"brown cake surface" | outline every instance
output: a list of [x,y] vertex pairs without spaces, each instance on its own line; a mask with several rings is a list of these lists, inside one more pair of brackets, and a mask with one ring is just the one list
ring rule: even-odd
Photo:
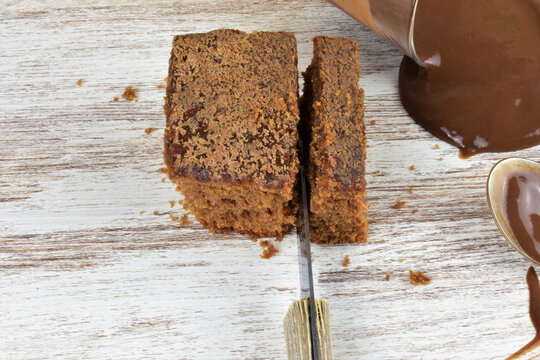
[[308,165],[308,179],[311,187],[310,198],[310,221],[312,241],[325,244],[344,243],[358,243],[367,241],[368,224],[366,214],[368,207],[365,197],[366,193],[366,184],[364,176],[365,146],[363,91],[357,87],[361,71],[358,62],[358,46],[356,42],[345,39],[322,36],[314,38],[314,56],[311,64],[303,75],[305,81],[302,105],[304,122],[302,127],[309,144],[304,152],[309,154]]
[[295,186],[299,165],[297,153],[299,110],[296,41],[293,34],[282,32],[256,32],[249,34],[235,30],[217,30],[208,33],[181,35],[174,38],[170,61],[165,110],[167,121],[164,139],[165,149],[164,156],[170,177],[184,195],[187,206],[200,222],[212,232],[226,233],[234,231],[260,237],[269,236],[281,237],[294,223],[296,209]]

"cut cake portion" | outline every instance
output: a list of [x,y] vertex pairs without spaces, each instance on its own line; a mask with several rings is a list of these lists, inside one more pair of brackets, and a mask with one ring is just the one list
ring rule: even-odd
[[358,45],[355,41],[325,36],[313,38],[314,54],[311,64],[303,75],[305,81],[302,102],[303,121],[300,132],[308,139],[304,141],[306,157],[310,187],[310,215],[311,241],[323,244],[348,243],[359,243],[367,241],[368,224],[366,216],[368,208],[366,200],[366,184],[364,176],[365,140],[363,90],[358,88],[358,84],[361,71],[358,62]]
[[298,82],[296,40],[293,34],[284,32],[256,32],[249,34],[235,30],[217,30],[208,33],[183,35],[174,37],[170,60],[165,109],[167,124],[164,137],[164,157],[170,178],[185,197],[185,204],[202,225],[214,233],[228,233],[232,231],[257,237],[282,237],[294,224],[297,210],[296,187],[299,164],[297,151],[299,114],[298,103]]

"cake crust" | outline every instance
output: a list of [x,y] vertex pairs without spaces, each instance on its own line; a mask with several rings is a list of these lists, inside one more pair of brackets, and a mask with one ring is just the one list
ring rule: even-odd
[[282,32],[256,32],[249,34],[235,30],[217,30],[203,34],[191,34],[174,37],[171,56],[165,110],[167,117],[167,129],[165,137],[165,159],[172,177],[188,177],[204,181],[216,181],[234,184],[252,183],[269,188],[279,188],[291,185],[297,173],[298,161],[296,152],[298,112],[298,97],[296,41],[293,34]]

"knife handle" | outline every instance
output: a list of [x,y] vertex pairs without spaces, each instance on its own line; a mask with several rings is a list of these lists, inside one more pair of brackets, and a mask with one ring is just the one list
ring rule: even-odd
[[[310,335],[309,298],[307,297],[301,300],[295,302],[290,306],[283,321],[288,358],[290,360],[312,360],[311,340]],[[333,353],[329,308],[327,301],[315,299],[317,311],[317,328],[319,343],[319,360],[334,360]]]

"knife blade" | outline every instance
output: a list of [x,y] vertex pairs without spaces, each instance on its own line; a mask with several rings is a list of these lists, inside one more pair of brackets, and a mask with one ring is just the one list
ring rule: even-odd
[[312,270],[312,264],[310,244],[309,221],[309,213],[307,199],[307,189],[303,166],[300,169],[301,194],[302,202],[301,213],[303,220],[303,229],[298,234],[298,247],[299,269],[301,298],[309,297],[309,304],[310,332],[312,356],[312,360],[319,360],[319,348],[317,326],[317,311],[315,299]]

